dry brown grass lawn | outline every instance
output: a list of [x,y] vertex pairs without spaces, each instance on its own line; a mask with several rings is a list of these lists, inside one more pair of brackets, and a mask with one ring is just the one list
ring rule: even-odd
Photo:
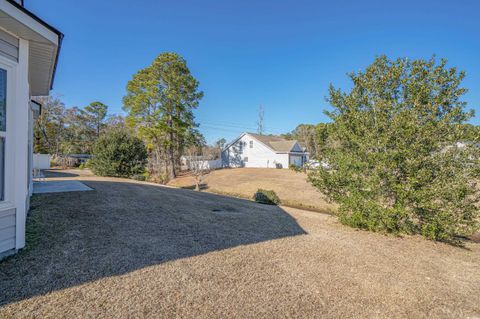
[[480,244],[467,243],[464,249],[413,237],[402,238],[354,230],[338,223],[335,217],[302,210],[257,204],[253,202],[211,194],[163,187],[127,180],[89,176],[64,176],[83,180],[95,190],[88,192],[38,195],[33,198],[33,208],[28,219],[29,237],[36,239],[30,249],[0,263],[0,318],[276,318],[281,317],[318,318],[480,318]]
[[[306,181],[307,177],[305,173],[297,173],[291,170],[285,169],[242,168],[235,169],[223,169],[210,172],[204,179],[205,191],[214,193],[231,195],[251,199],[258,188],[270,189],[275,191],[284,205],[315,210],[323,212],[328,212],[332,210],[334,206],[326,202],[324,196],[314,188],[311,184]],[[193,176],[185,175],[171,181],[169,185],[178,187],[191,188],[195,183]]]

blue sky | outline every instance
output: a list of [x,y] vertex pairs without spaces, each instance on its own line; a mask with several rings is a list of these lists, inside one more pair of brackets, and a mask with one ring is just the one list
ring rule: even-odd
[[385,54],[389,57],[429,58],[432,54],[447,58],[450,64],[466,71],[467,75],[464,85],[470,90],[466,98],[470,108],[476,109],[478,116],[471,121],[480,125],[480,1],[474,0],[358,1],[354,1],[210,0],[171,1],[133,0],[25,0],[26,7],[63,32],[65,36],[54,86],[54,93],[61,95],[67,106],[84,106],[97,99],[109,105],[111,113],[123,114],[121,101],[128,81],[136,71],[148,65],[160,52],[173,51],[185,57],[194,76],[199,80],[205,95],[195,113],[202,132],[210,143],[222,137],[230,140],[243,131],[255,131],[258,106],[262,105],[265,111],[265,124],[267,133],[288,132],[301,123],[315,123],[328,121],[323,112],[329,107],[325,100],[329,84],[348,89],[347,72],[365,68],[378,55]]

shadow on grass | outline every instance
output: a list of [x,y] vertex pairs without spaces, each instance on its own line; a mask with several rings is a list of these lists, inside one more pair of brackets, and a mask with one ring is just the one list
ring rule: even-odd
[[66,172],[61,170],[55,169],[49,169],[47,170],[43,170],[43,172],[47,178],[61,178],[76,177],[80,176],[78,174]]
[[32,199],[32,209],[29,215],[27,225],[28,244],[27,249],[0,263],[0,306],[106,277],[120,275],[145,267],[242,245],[252,244],[292,236],[306,234],[290,215],[277,206],[262,205],[250,201],[207,193],[127,182],[83,181],[95,191],[35,195]]
[[[196,186],[197,185],[187,185],[185,186],[181,186],[179,187],[180,189],[195,190]],[[209,189],[208,185],[205,183],[199,185],[200,189],[201,190],[205,190]]]

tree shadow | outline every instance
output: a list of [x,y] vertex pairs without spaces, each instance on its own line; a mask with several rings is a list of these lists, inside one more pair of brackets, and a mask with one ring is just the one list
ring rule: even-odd
[[102,278],[127,273],[141,268],[179,259],[244,245],[257,243],[306,233],[290,215],[277,206],[262,205],[250,201],[218,195],[130,182],[82,181],[95,191],[35,195],[32,199],[32,207],[27,224],[27,247],[18,254],[0,263],[0,306]]
[[47,170],[42,170],[46,178],[61,178],[76,177],[80,176],[80,175],[73,173],[66,172],[61,170],[53,169],[49,169]]
[[222,162],[224,167],[232,167],[236,168],[245,167],[245,162],[243,158],[242,159],[243,149],[243,144],[241,147],[239,143],[243,143],[240,141],[230,147],[226,150],[224,150],[221,154]]
[[[182,189],[192,190],[195,190],[196,186],[197,185],[186,185],[184,186],[179,187]],[[200,190],[205,190],[209,189],[209,187],[207,183],[203,183],[199,185]]]

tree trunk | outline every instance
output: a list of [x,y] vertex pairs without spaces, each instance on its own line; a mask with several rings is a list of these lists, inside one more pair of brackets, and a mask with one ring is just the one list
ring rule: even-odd
[[169,178],[170,180],[176,178],[175,165],[174,142],[173,123],[172,117],[170,114],[168,125],[170,129],[169,134],[169,139],[168,156]]

